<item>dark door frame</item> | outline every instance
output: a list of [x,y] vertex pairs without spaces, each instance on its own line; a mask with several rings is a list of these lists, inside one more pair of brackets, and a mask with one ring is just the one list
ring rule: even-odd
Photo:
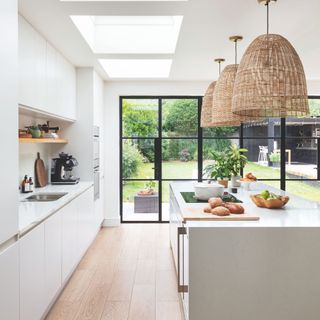
[[[119,181],[120,193],[120,213],[121,223],[168,223],[168,221],[162,221],[162,182],[173,181],[201,181],[202,179],[202,139],[202,129],[200,126],[202,98],[202,96],[179,96],[119,96],[119,103],[120,108],[119,112],[120,116],[119,117],[120,122],[119,125],[119,151],[120,177]],[[198,175],[197,179],[162,179],[162,139],[190,139],[197,140],[198,144]],[[158,181],[159,205],[159,217],[158,221],[129,221],[123,220],[123,181]],[[162,137],[162,99],[194,99],[198,101],[198,134],[194,137]],[[151,99],[158,100],[158,137],[127,137],[123,136],[123,125],[122,121],[123,101],[126,99]],[[154,179],[123,179],[122,160],[122,154],[123,150],[122,145],[124,139],[155,139],[155,174]]]

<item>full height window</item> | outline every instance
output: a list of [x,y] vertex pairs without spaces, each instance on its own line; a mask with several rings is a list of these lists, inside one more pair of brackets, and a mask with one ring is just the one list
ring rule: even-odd
[[224,151],[233,143],[248,149],[249,164],[245,167],[244,173],[252,172],[261,181],[275,187],[285,189],[290,192],[309,199],[320,201],[319,183],[320,177],[320,100],[316,97],[310,97],[311,118],[305,119],[270,119],[258,122],[246,123],[239,127],[200,128],[200,120],[202,97],[145,97],[120,97],[120,159],[122,164],[120,177],[121,193],[121,217],[123,222],[141,221],[148,222],[166,222],[169,218],[169,181],[201,181],[203,177],[203,168],[212,162],[211,150]]

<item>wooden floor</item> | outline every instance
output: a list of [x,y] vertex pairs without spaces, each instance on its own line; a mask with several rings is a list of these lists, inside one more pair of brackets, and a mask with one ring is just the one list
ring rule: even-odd
[[63,319],[68,320],[78,319],[87,320],[182,320],[182,315],[176,287],[176,277],[169,244],[169,226],[165,224],[128,224],[115,228],[103,228],[81,262],[59,298],[51,310],[46,319],[51,320]]

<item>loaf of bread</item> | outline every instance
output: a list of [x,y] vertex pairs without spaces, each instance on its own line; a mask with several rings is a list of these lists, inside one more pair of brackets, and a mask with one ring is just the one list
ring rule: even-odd
[[214,208],[222,205],[223,203],[222,199],[220,198],[209,198],[208,203],[210,204],[211,208]]
[[222,205],[230,211],[230,213],[235,214],[242,214],[244,213],[244,209],[240,204],[234,203],[225,203]]
[[203,211],[206,213],[211,213],[212,208],[210,206],[206,206],[208,207],[205,207]]
[[226,216],[230,215],[230,211],[225,207],[223,206],[220,206],[216,207],[211,210],[211,214],[219,216]]

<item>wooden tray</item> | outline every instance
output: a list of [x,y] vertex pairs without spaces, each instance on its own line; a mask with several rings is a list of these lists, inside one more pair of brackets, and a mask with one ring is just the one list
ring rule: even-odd
[[288,203],[289,199],[290,198],[286,196],[279,199],[274,199],[266,200],[256,196],[258,195],[251,195],[250,197],[252,201],[256,204],[256,206],[263,208],[274,209],[279,209],[283,207]]
[[207,213],[204,213],[201,209],[190,208],[186,209],[185,209],[183,213],[181,214],[185,222],[188,221],[256,221],[260,220],[260,217],[251,215],[243,214],[232,214],[228,216],[218,216]]

